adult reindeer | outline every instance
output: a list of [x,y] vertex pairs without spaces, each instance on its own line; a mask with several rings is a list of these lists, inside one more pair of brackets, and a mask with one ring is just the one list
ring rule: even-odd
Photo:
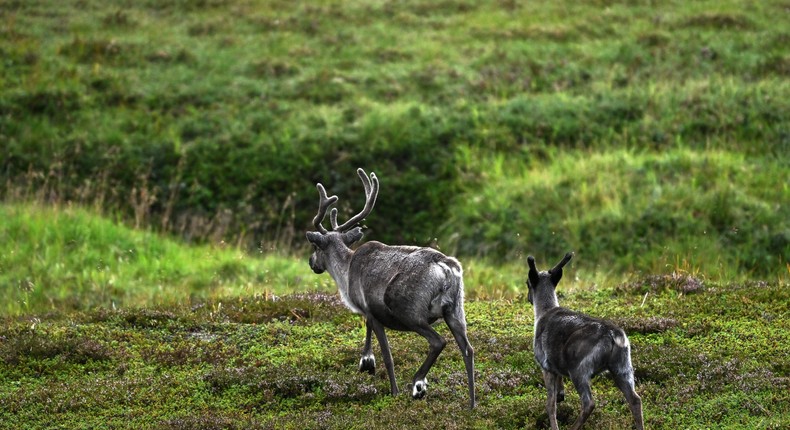
[[352,311],[365,316],[367,332],[359,370],[375,374],[375,360],[371,348],[371,332],[376,334],[390,382],[392,395],[397,395],[398,391],[390,349],[384,328],[417,333],[426,338],[429,344],[428,356],[413,378],[412,397],[416,399],[424,397],[427,389],[426,375],[446,345],[446,340],[432,328],[432,324],[443,317],[459,346],[466,368],[471,409],[475,404],[473,358],[474,351],[468,340],[464,308],[464,289],[461,264],[455,259],[430,248],[408,246],[390,246],[376,241],[366,242],[353,251],[350,246],[363,238],[362,228],[357,225],[372,211],[379,189],[379,183],[375,174],[367,175],[363,169],[356,170],[365,188],[366,201],[363,210],[341,225],[337,224],[337,208],[330,211],[331,232],[322,226],[328,208],[337,201],[337,196],[328,197],[323,185],[317,184],[320,199],[318,212],[312,222],[317,231],[306,232],[307,238],[315,249],[308,262],[312,270],[319,275],[327,270],[336,283],[343,303]]
[[563,275],[563,268],[574,255],[568,252],[557,265],[548,271],[538,272],[533,255],[528,256],[528,300],[533,304],[535,317],[534,340],[534,350],[535,358],[541,368],[548,393],[546,408],[552,430],[558,430],[556,415],[556,402],[563,400],[563,376],[570,378],[580,396],[583,409],[571,429],[579,430],[594,409],[595,403],[592,397],[590,383],[593,376],[605,370],[610,372],[617,386],[623,393],[633,416],[637,430],[643,430],[642,402],[634,388],[634,372],[631,361],[629,341],[624,331],[610,322],[585,315],[559,306],[555,290]]

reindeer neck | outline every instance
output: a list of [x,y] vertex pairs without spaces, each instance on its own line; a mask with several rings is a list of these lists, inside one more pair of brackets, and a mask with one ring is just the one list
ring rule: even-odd
[[337,249],[332,252],[329,259],[327,270],[337,284],[340,289],[347,290],[349,265],[353,254],[353,251],[346,247]]
[[327,271],[334,280],[337,286],[342,300],[345,305],[353,311],[357,313],[361,313],[360,309],[351,302],[349,295],[349,270],[350,262],[354,252],[351,249],[344,246],[343,248],[334,251],[328,263]]
[[540,295],[534,298],[534,304],[535,322],[544,314],[550,310],[559,306],[556,294],[553,293],[551,294]]

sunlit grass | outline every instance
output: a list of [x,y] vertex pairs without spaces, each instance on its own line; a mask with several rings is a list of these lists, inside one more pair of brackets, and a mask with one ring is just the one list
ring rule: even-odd
[[[190,306],[209,300],[230,299],[269,298],[291,293],[318,291],[336,294],[336,287],[330,276],[313,274],[307,263],[308,251],[285,254],[267,251],[251,254],[223,242],[207,245],[191,245],[145,230],[136,230],[78,207],[54,207],[20,203],[0,205],[0,215],[4,221],[0,229],[0,291],[4,299],[0,313],[9,315],[102,308],[116,309],[146,306]],[[526,253],[505,264],[495,264],[483,258],[462,258],[467,299],[512,299],[525,296]],[[614,271],[595,270],[584,264],[568,266],[564,288],[570,291],[613,287],[629,277]]]
[[509,255],[509,260],[523,259],[529,253],[548,259],[558,259],[571,249],[579,254],[576,264],[588,273],[628,274],[630,270],[646,273],[667,273],[687,271],[719,281],[749,279],[755,275],[747,270],[757,264],[769,266],[779,279],[786,279],[785,263],[781,257],[788,232],[783,229],[790,189],[775,183],[775,178],[783,176],[787,166],[781,159],[756,161],[737,152],[709,150],[675,149],[658,153],[621,149],[620,150],[553,153],[548,161],[536,160],[527,165],[503,156],[485,157],[463,155],[462,162],[487,165],[491,175],[482,178],[473,198],[458,198],[445,226],[449,231],[464,226],[458,233],[444,235],[452,239],[442,244],[452,252],[469,252],[473,249]]
[[[330,1],[208,0],[192,1],[0,0],[0,409],[0,428],[425,428],[546,428],[542,379],[531,352],[532,308],[525,300],[526,255],[536,255],[542,268],[552,265],[567,251],[577,252],[558,289],[562,305],[615,320],[628,331],[648,428],[785,428],[788,421],[788,296],[790,228],[788,167],[790,92],[786,1],[596,2],[484,0]],[[382,186],[375,210],[366,221],[366,240],[413,245],[433,244],[463,262],[470,338],[476,352],[479,408],[466,411],[460,357],[444,325],[435,326],[450,341],[430,375],[430,395],[423,401],[388,396],[380,358],[376,378],[356,371],[365,323],[340,305],[331,276],[310,272],[303,234],[315,212],[315,181],[339,195],[341,215],[355,210],[362,190],[353,172],[359,166],[378,173]],[[588,427],[620,430],[631,425],[627,409],[607,377],[594,381],[597,406]],[[424,358],[425,342],[417,334],[390,333],[401,389]],[[562,427],[571,425],[579,400],[567,385],[568,400],[560,406]]]
[[61,310],[187,304],[219,297],[251,297],[328,289],[326,280],[313,275],[304,259],[270,252],[254,255],[239,250],[224,243],[192,246],[150,232],[133,230],[120,223],[94,215],[84,209],[75,207],[43,207],[39,205],[5,204],[0,207],[0,217],[4,220],[0,227],[0,283],[3,298],[2,313],[12,314]]

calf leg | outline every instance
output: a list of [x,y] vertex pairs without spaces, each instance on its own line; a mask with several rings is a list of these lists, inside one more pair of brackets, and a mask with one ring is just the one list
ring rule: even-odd
[[414,376],[413,380],[412,397],[416,399],[424,397],[427,392],[427,383],[425,379],[428,372],[446,345],[446,340],[441,336],[429,325],[415,327],[414,331],[426,338],[429,344],[429,350],[428,355],[422,365]]
[[563,402],[565,400],[565,396],[563,378],[561,375],[557,375],[558,382],[557,385],[557,403]]
[[394,372],[394,366],[388,341],[382,325],[378,321],[371,317],[367,317],[367,323],[375,334],[379,343],[382,353],[382,355],[389,378],[391,386],[391,392],[393,396],[397,395],[399,391],[397,385]]
[[454,337],[463,357],[466,368],[470,401],[470,408],[475,408],[474,373],[474,350],[468,340],[467,331],[463,310],[458,314],[449,314],[445,315],[445,321]]
[[372,375],[376,374],[375,373],[375,358],[372,352],[371,340],[372,334],[372,326],[366,323],[366,333],[365,344],[362,352],[362,356],[359,363],[359,372],[367,372]]
[[544,370],[543,371],[544,382],[547,389],[547,396],[546,411],[549,419],[551,430],[559,430],[556,415],[556,407],[557,393],[559,386],[558,379],[560,376]]
[[581,412],[575,423],[571,428],[573,430],[577,430],[581,429],[584,423],[595,408],[595,403],[592,397],[590,383],[591,375],[588,375],[571,375],[572,381],[576,389],[579,394],[582,405]]
[[644,426],[643,425],[642,402],[640,397],[636,392],[634,388],[634,383],[633,374],[631,373],[624,375],[613,374],[616,385],[623,393],[633,416],[635,424],[635,428],[638,430],[643,430]]

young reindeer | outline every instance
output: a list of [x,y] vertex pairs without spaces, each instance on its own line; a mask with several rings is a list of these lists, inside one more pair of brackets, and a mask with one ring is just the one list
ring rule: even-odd
[[367,332],[359,370],[375,374],[375,360],[371,348],[371,333],[376,333],[391,386],[392,395],[398,394],[392,357],[384,328],[415,332],[426,338],[429,344],[428,356],[413,378],[412,397],[416,399],[424,397],[427,391],[426,375],[446,345],[446,340],[430,326],[443,317],[459,346],[466,368],[471,409],[475,404],[473,358],[474,351],[468,340],[464,308],[464,289],[461,264],[455,259],[430,248],[408,246],[390,246],[376,241],[366,242],[354,250],[349,247],[363,237],[362,229],[357,225],[372,211],[379,189],[379,183],[375,174],[367,175],[363,169],[357,169],[365,190],[366,201],[362,211],[341,225],[337,224],[337,208],[332,208],[330,215],[332,230],[328,232],[322,225],[327,209],[337,201],[337,196],[328,197],[323,185],[317,184],[320,199],[318,212],[312,222],[317,231],[306,232],[307,238],[315,249],[308,262],[312,270],[319,275],[327,270],[336,283],[343,303],[352,311],[365,316]]
[[563,400],[563,376],[570,378],[581,398],[582,407],[580,415],[572,427],[573,430],[580,429],[595,407],[590,386],[592,376],[609,369],[617,386],[623,393],[632,413],[637,430],[643,430],[642,402],[634,388],[634,377],[630,354],[630,343],[623,330],[609,322],[591,317],[559,306],[555,290],[562,277],[562,268],[572,259],[573,253],[568,253],[558,264],[547,272],[538,272],[534,257],[528,256],[528,300],[533,304],[535,317],[534,342],[535,359],[542,369],[544,380],[548,393],[546,409],[552,430],[558,430],[556,415],[556,403]]

